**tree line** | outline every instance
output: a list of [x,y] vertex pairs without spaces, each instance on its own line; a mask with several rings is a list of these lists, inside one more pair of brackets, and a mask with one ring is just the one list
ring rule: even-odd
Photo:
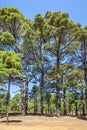
[[[13,7],[7,7],[3,8],[0,8],[0,96],[1,112],[6,110],[7,118],[8,123],[8,117],[9,111],[14,112],[21,112],[23,116],[29,114],[27,113],[42,114],[40,115],[47,114],[55,114],[59,117],[61,114],[65,115],[73,113],[77,115],[80,114],[85,115],[87,111],[87,25],[83,28],[80,23],[76,23],[69,19],[69,14],[58,11],[54,12],[48,11],[46,12],[45,17],[38,13],[34,18],[34,20],[29,20],[31,19],[25,17],[17,8]],[[10,100],[10,87],[14,87],[12,85],[19,86],[20,93],[16,95]],[[2,100],[6,107],[5,109],[2,104]],[[8,86],[6,92],[4,86]],[[32,89],[31,87],[32,84]]]

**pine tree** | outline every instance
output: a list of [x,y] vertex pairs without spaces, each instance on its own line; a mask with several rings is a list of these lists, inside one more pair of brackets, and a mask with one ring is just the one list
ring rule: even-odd
[[0,60],[2,65],[4,65],[4,66],[0,71],[1,71],[0,76],[1,74],[0,78],[1,77],[3,76],[4,79],[2,80],[5,80],[8,85],[7,95],[6,102],[6,109],[7,123],[9,122],[9,115],[8,117],[9,112],[9,108],[7,107],[9,107],[10,93],[10,86],[13,81],[14,83],[14,81],[19,79],[19,77],[20,79],[22,75],[21,68],[21,59],[19,54],[17,54],[14,52],[5,51],[4,53],[4,51],[0,51]]

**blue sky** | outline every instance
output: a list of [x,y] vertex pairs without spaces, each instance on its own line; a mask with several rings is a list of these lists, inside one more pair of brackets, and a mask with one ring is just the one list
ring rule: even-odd
[[81,26],[85,26],[87,23],[87,0],[0,0],[0,8],[7,6],[14,6],[18,8],[19,8],[19,9],[25,16],[31,18],[29,19],[33,19],[36,14],[41,13],[43,15],[45,14],[47,10],[52,11],[56,11],[58,10],[64,12],[69,13],[70,17],[70,19],[71,19],[75,22],[79,22],[83,25]]

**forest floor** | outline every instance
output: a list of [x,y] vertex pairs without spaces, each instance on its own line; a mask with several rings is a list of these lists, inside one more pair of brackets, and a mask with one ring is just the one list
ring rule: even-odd
[[76,117],[63,116],[61,117],[53,117],[37,116],[23,116],[25,117],[21,116],[12,116],[9,118],[9,122],[10,121],[8,125],[6,123],[6,117],[0,117],[0,130],[87,130],[87,120],[80,119]]

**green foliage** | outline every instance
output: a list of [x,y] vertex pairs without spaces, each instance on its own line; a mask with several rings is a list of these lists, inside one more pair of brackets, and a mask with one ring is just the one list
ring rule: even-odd
[[[16,82],[14,81],[19,81],[20,86],[20,79],[24,82],[21,85],[21,95],[25,96],[23,97],[20,99],[20,94],[15,95],[11,100],[10,104],[10,112],[21,112],[21,105],[22,98],[24,99],[24,108],[27,101],[28,109],[28,111],[34,113],[40,113],[42,107],[43,112],[49,114],[55,113],[59,108],[56,107],[61,107],[60,110],[63,115],[66,108],[66,112],[75,114],[76,111],[81,112],[85,110],[87,105],[85,98],[85,96],[87,100],[87,91],[86,93],[87,87],[87,64],[86,66],[87,61],[86,57],[87,43],[86,44],[87,38],[87,27],[81,28],[80,23],[75,24],[71,19],[70,21],[69,16],[67,13],[63,13],[59,11],[53,12],[47,11],[45,15],[37,14],[32,22],[30,19],[25,18],[25,17],[17,8],[13,7],[6,7],[0,9],[0,84],[8,84],[8,93],[7,98],[9,99],[10,88],[10,84]],[[0,106],[1,104],[0,112],[5,112],[5,106],[3,106],[4,102],[4,96],[3,99],[0,99]],[[28,84],[32,82],[32,84],[34,80],[35,81],[34,85],[31,90],[30,95],[28,93]],[[29,103],[28,100],[28,96],[29,96]],[[22,94],[22,89],[24,91]],[[26,99],[27,96],[27,100]]]
[[3,45],[1,46],[5,46],[4,47],[9,45],[10,47],[13,43],[13,46],[15,44],[15,40],[13,36],[11,35],[12,34],[7,31],[4,32],[0,30],[0,46]]
[[6,87],[2,84],[0,84],[0,113],[5,113],[6,111]]
[[11,99],[10,104],[10,109],[9,107],[10,111],[10,112],[17,113],[21,113],[21,103],[20,94],[17,94]]
[[4,51],[6,52],[2,51],[0,51],[0,62],[1,60],[0,65],[0,69],[1,67],[0,72],[1,77],[4,76],[5,78],[10,76],[8,75],[14,75],[12,74],[19,75],[20,78],[22,75],[21,71],[21,67],[22,67],[20,62],[21,62],[20,54],[16,54],[15,52]]

